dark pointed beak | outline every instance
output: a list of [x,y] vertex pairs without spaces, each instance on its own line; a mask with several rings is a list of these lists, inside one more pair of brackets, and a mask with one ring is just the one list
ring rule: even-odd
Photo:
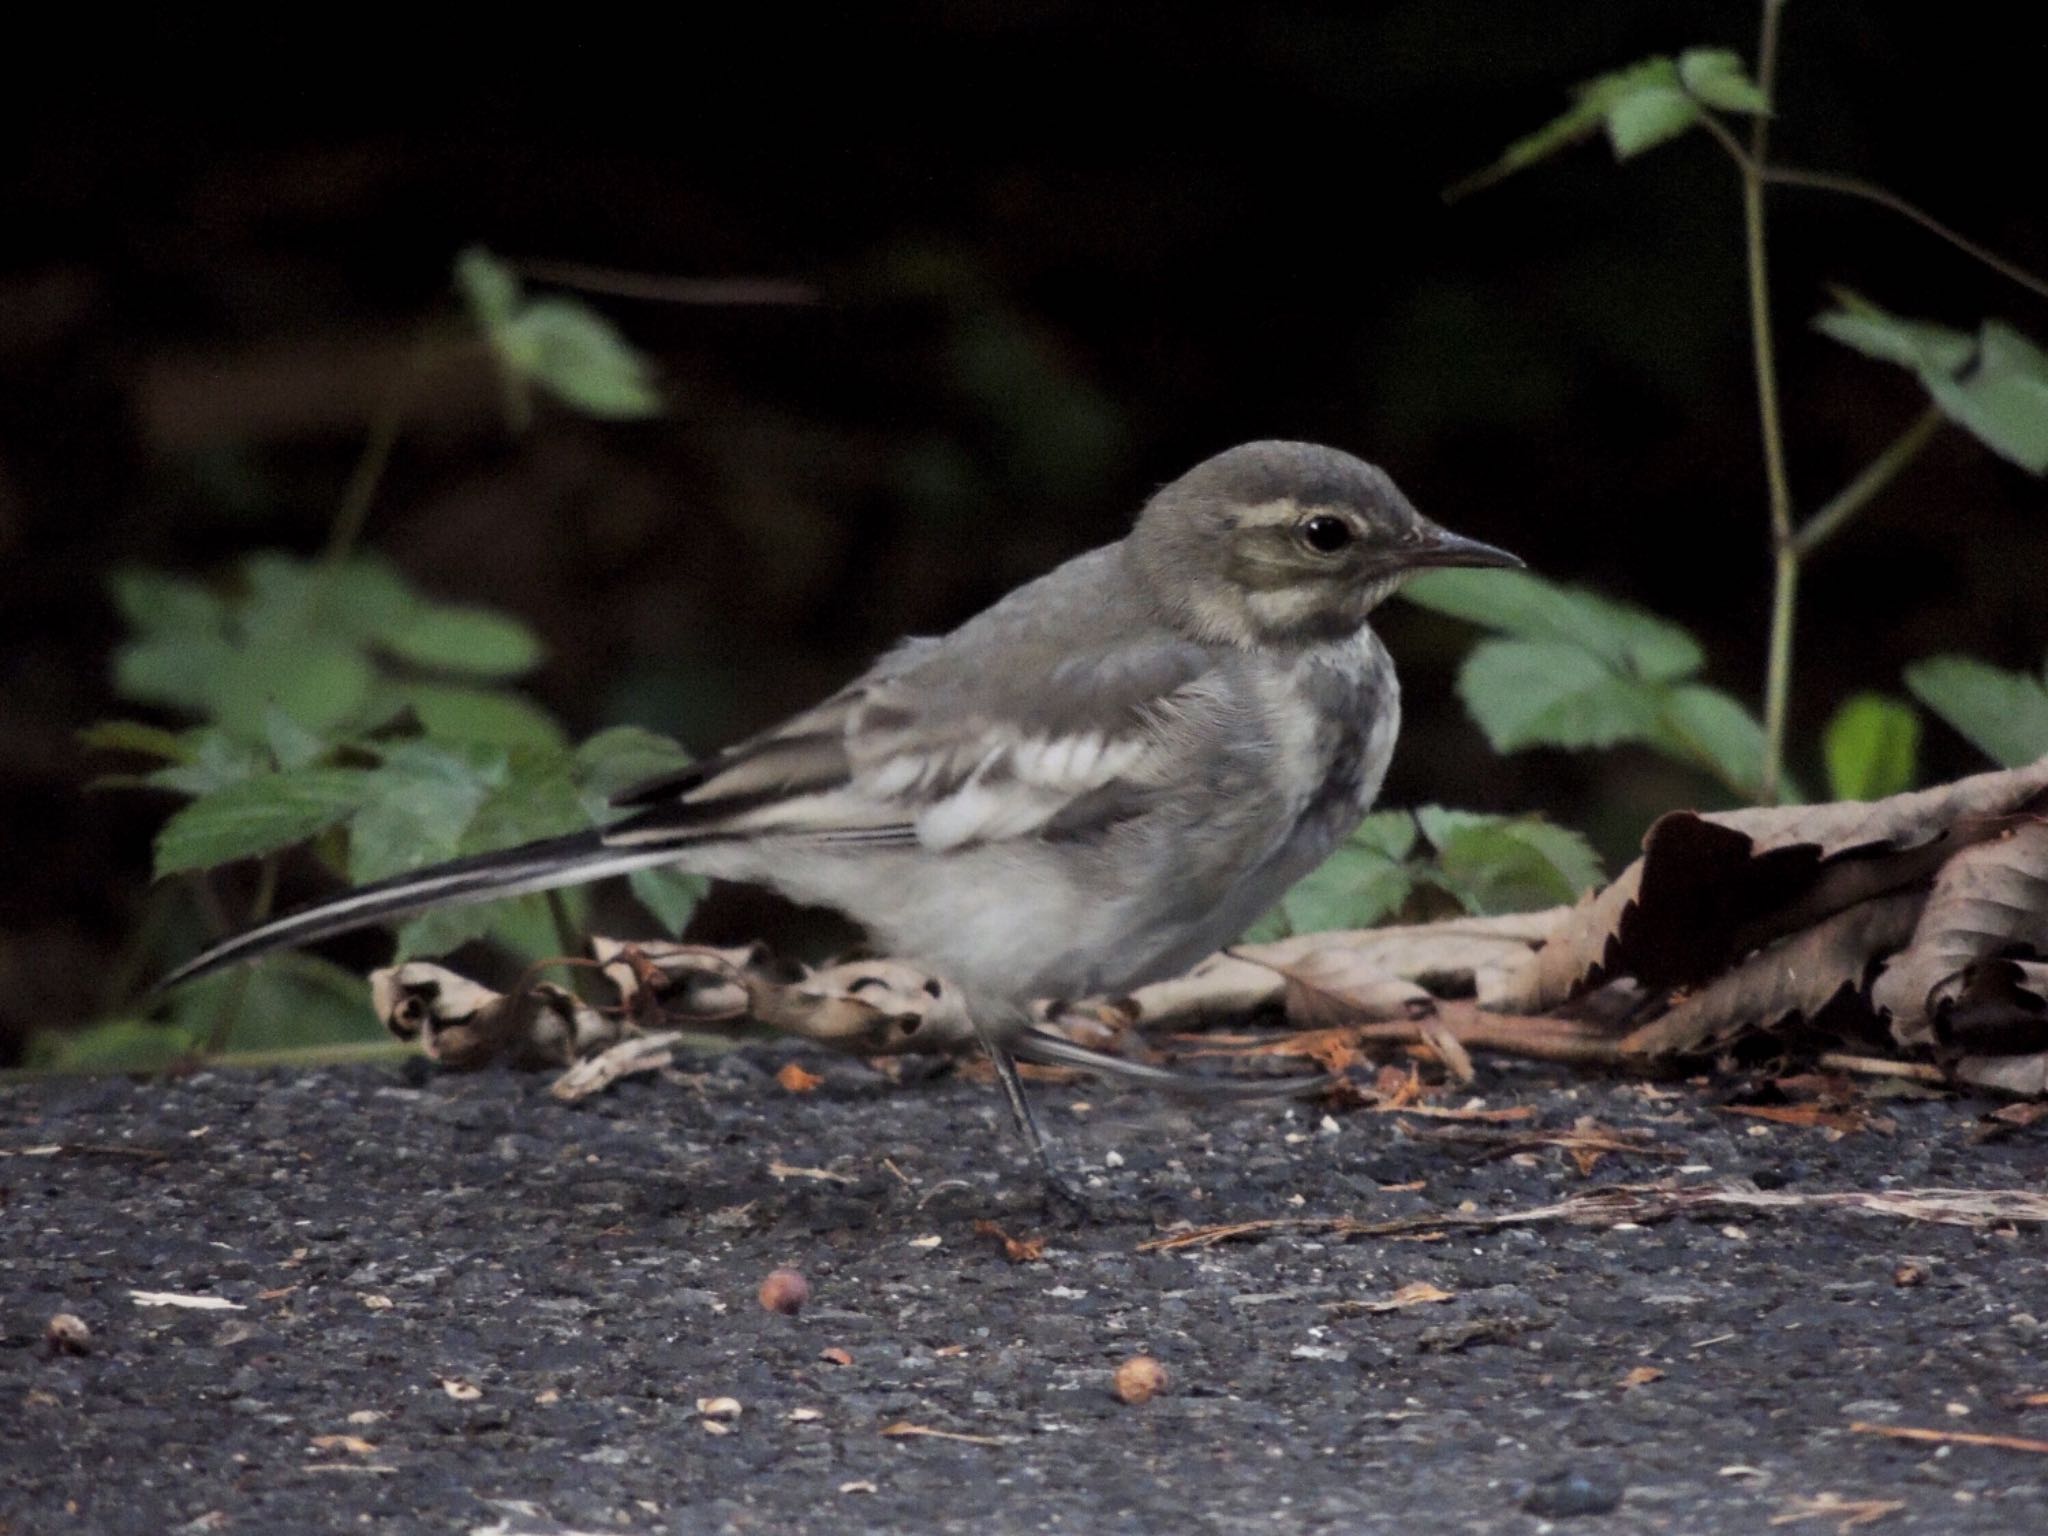
[[1437,528],[1426,540],[1402,552],[1401,563],[1404,568],[1465,567],[1524,568],[1525,562],[1517,556],[1500,548]]

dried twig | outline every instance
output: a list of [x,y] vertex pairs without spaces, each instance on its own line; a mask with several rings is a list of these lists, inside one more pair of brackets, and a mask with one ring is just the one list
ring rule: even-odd
[[1889,1426],[1857,1421],[1849,1425],[1851,1432],[1919,1442],[1979,1446],[2048,1454],[2048,1440],[2009,1435],[1902,1426]]

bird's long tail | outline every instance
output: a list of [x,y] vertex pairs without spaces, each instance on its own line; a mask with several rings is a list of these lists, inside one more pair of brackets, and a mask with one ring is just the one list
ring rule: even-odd
[[677,848],[621,848],[606,846],[597,830],[537,841],[506,850],[456,860],[376,882],[250,928],[219,943],[178,967],[157,984],[160,991],[275,949],[316,941],[434,906],[464,905],[552,889],[676,861]]

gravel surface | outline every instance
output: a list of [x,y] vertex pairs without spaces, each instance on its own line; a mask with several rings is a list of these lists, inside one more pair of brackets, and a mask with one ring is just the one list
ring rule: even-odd
[[[1079,1228],[1048,1222],[992,1089],[951,1075],[897,1084],[857,1063],[804,1058],[824,1083],[801,1095],[777,1084],[781,1052],[723,1057],[700,1078],[636,1079],[579,1106],[556,1104],[541,1077],[356,1067],[287,1075],[205,1072],[171,1084],[69,1079],[0,1087],[0,1532],[177,1532],[1542,1531],[1759,1532],[1826,1499],[1875,1501],[1874,1533],[2048,1530],[2048,1454],[1875,1437],[1851,1423],[2048,1438],[2048,1326],[2048,1237],[2039,1226],[1970,1227],[1806,1208],[1603,1227],[1554,1223],[1350,1240],[1302,1227],[1204,1249],[1138,1251],[1173,1222],[1530,1209],[1613,1182],[1746,1180],[1785,1193],[1937,1187],[2044,1190],[2048,1122],[1983,1139],[1985,1104],[1888,1100],[1878,1127],[1844,1135],[1733,1116],[1694,1089],[1587,1080],[1559,1070],[1482,1064],[1486,1105],[1537,1111],[1515,1127],[1270,1105],[1195,1108],[1090,1082],[1040,1087],[1047,1127],[1103,1212]],[[1510,1152],[1454,1137],[1569,1128],[1582,1117],[1648,1134],[1673,1156],[1610,1155],[1588,1174],[1556,1146]],[[1165,1367],[1166,1390],[1138,1404],[1115,1395],[1118,1366],[1143,1353]],[[761,1282],[783,1265],[803,1274],[810,1296],[794,1317],[763,1309]],[[136,1292],[217,1299],[218,1310],[144,1303]],[[1781,1527],[1831,1534],[1855,1507]],[[1022,1263],[979,1220],[1045,1251]]]

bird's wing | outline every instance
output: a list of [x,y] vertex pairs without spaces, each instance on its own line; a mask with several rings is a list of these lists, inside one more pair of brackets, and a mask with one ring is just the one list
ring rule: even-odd
[[822,704],[677,775],[631,789],[616,802],[639,813],[605,830],[606,845],[622,848],[766,834],[842,843],[914,844],[937,850],[1035,835],[1077,835],[1135,813],[1172,777],[1162,760],[1185,738],[1184,720],[1217,689],[1218,654],[1170,635],[1153,636],[1063,653],[1046,669],[1016,658],[963,656],[956,648],[907,647]]

